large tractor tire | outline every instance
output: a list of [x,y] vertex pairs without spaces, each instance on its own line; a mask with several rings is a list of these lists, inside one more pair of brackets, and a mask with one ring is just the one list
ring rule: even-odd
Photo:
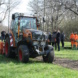
[[11,58],[15,58],[15,54],[16,53],[12,52],[12,47],[10,45],[10,39],[11,38],[7,37],[5,43],[5,56],[9,58],[10,57]]
[[29,51],[27,46],[25,45],[20,45],[18,48],[18,59],[20,62],[27,63],[29,60]]
[[52,63],[54,59],[54,51],[52,47],[53,46],[48,46],[48,49],[51,51],[45,56],[43,56],[43,61],[48,63]]

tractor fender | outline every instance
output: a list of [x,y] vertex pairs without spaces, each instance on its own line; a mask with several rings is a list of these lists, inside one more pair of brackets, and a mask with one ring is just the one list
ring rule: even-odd
[[34,46],[31,44],[33,44],[32,40],[28,38],[24,38],[24,39],[18,42],[17,45],[17,46],[22,45],[22,44],[27,46],[28,47],[32,46],[30,47]]
[[25,44],[26,42],[22,40],[17,43],[17,47],[19,47],[21,45],[27,45]]
[[47,50],[45,50],[45,53],[46,55],[52,51],[54,51],[54,50],[53,46],[49,45],[47,46]]
[[18,42],[17,45],[16,54],[17,54],[19,46],[22,45],[26,45],[28,47],[27,43],[25,42],[27,41],[22,40]]

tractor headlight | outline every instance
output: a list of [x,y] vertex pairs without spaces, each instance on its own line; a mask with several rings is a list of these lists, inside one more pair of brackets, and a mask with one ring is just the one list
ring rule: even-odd
[[46,45],[46,42],[41,42],[41,45],[44,46]]
[[33,44],[34,45],[38,45],[39,44],[38,41],[34,41]]

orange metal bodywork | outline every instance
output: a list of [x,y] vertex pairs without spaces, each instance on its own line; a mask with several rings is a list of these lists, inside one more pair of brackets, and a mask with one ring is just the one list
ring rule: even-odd
[[24,32],[23,30],[23,37],[27,37],[26,38],[30,37],[32,40],[32,34],[29,30],[25,30]]
[[[24,32],[23,30],[23,37],[26,38],[30,37],[32,40],[32,34],[29,30],[25,30]],[[10,32],[12,34],[13,40],[13,47],[16,47],[15,42],[15,38],[13,33],[11,29]],[[20,30],[18,30],[18,31],[20,35]],[[19,35],[18,36],[19,38]]]
[[20,26],[18,26],[18,38],[19,36],[20,30]]

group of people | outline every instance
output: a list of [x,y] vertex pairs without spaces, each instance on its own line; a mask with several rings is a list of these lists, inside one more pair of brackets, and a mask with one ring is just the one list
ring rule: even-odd
[[75,45],[76,49],[78,46],[78,36],[76,32],[74,33],[72,32],[70,36],[71,43],[72,49]]
[[48,42],[51,46],[51,43],[53,47],[55,44],[55,51],[57,48],[58,45],[58,51],[60,51],[60,40],[62,44],[63,49],[64,47],[64,33],[62,32],[61,34],[59,29],[57,32],[55,29],[52,34],[51,36],[51,33],[49,33],[48,38]]

